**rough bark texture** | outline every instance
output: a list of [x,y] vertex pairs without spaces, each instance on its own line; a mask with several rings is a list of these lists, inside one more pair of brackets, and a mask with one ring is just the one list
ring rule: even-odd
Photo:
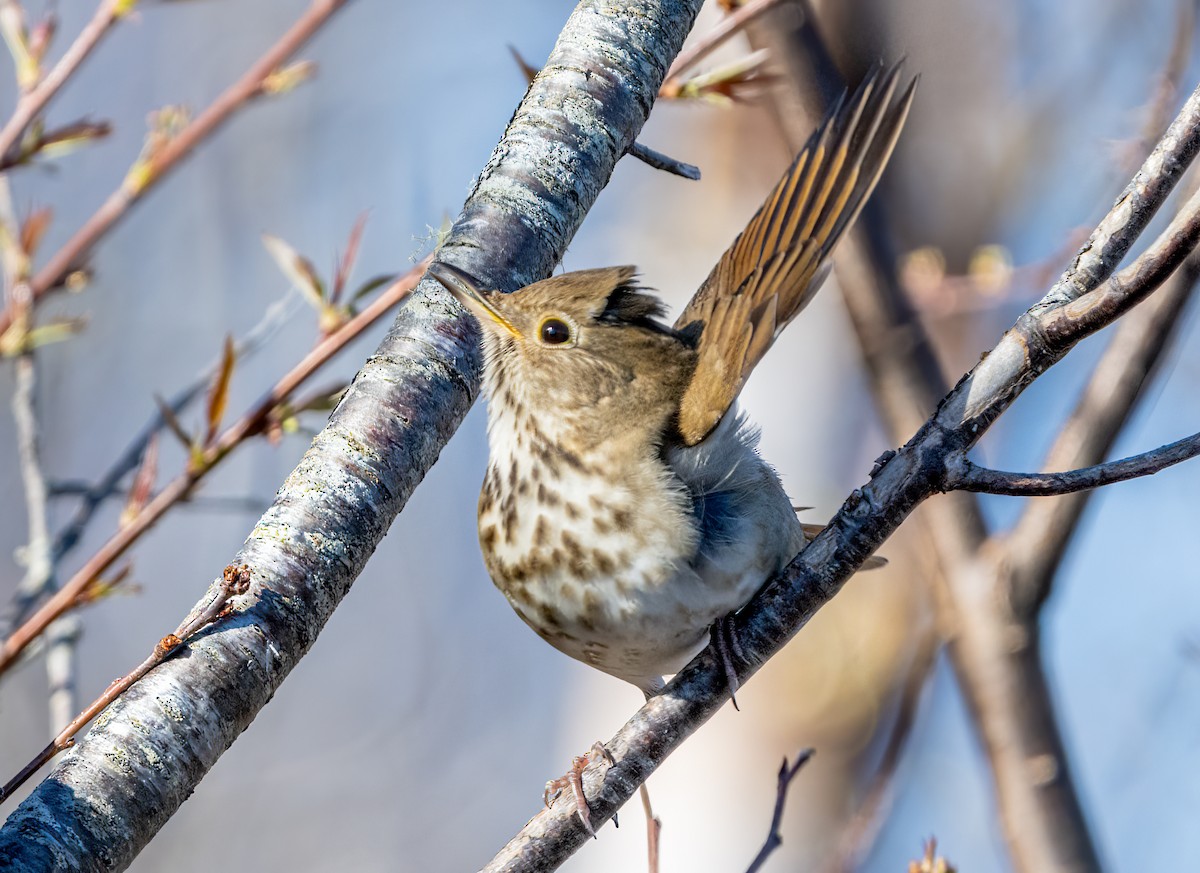
[[[436,283],[425,282],[399,314],[389,334],[359,373],[350,390],[233,561],[251,566],[252,591],[237,600],[237,613],[192,641],[185,653],[155,670],[99,717],[90,733],[10,817],[0,834],[0,865],[12,870],[108,870],[125,868],[250,722],[309,647],[476,397],[480,366],[474,324]],[[494,287],[511,289],[548,275],[649,113],[657,90],[698,11],[701,0],[633,0],[599,3],[580,3],[475,185],[441,255]]]

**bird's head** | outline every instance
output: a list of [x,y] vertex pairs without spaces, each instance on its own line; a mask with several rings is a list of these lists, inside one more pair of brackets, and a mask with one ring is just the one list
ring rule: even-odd
[[493,403],[518,402],[532,407],[540,417],[559,418],[586,430],[598,419],[607,422],[606,428],[644,423],[661,428],[673,416],[695,365],[694,341],[659,320],[665,311],[661,301],[636,283],[636,269],[626,266],[571,272],[540,281],[510,294],[484,290],[467,273],[447,264],[435,262],[429,272],[475,315],[483,334],[487,386]]

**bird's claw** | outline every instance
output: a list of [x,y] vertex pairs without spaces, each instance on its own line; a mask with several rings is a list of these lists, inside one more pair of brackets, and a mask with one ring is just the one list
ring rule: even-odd
[[597,741],[585,755],[576,756],[569,771],[561,777],[547,782],[543,797],[545,805],[549,808],[567,787],[571,788],[576,804],[576,810],[580,820],[588,834],[595,838],[596,834],[590,820],[590,811],[583,788],[582,775],[588,766],[603,759],[611,766],[615,764],[613,756],[601,742]]
[[712,645],[725,675],[734,709],[740,711],[736,696],[740,684],[733,661],[733,656],[744,662],[745,658],[733,626],[733,615],[726,615],[714,622],[710,632]]

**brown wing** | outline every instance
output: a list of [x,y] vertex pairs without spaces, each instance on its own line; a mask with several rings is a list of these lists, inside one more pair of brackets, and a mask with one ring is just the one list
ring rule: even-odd
[[809,140],[755,216],[724,255],[676,322],[677,329],[699,331],[697,367],[681,402],[678,427],[686,444],[693,445],[704,439],[736,399],[748,375],[784,327],[805,307],[827,274],[826,257],[860,211],[887,162],[910,107],[916,83],[914,78],[896,100],[900,71],[898,66],[871,74],[847,104],[843,98]]

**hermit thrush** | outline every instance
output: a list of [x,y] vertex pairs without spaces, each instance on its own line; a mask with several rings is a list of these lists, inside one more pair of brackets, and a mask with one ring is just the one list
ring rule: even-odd
[[494,582],[523,620],[555,648],[652,693],[704,647],[711,625],[740,607],[803,548],[808,537],[774,471],[757,455],[755,434],[734,404],[747,377],[780,332],[804,307],[822,284],[830,251],[858,214],[888,160],[911,103],[915,81],[897,96],[899,70],[871,76],[849,101],[842,101],[809,141],[672,327],[661,321],[663,305],[638,284],[632,266],[561,274],[508,295],[485,290],[459,269],[436,261],[429,271],[475,315],[482,329],[491,454],[479,504],[479,534],[485,563]]

